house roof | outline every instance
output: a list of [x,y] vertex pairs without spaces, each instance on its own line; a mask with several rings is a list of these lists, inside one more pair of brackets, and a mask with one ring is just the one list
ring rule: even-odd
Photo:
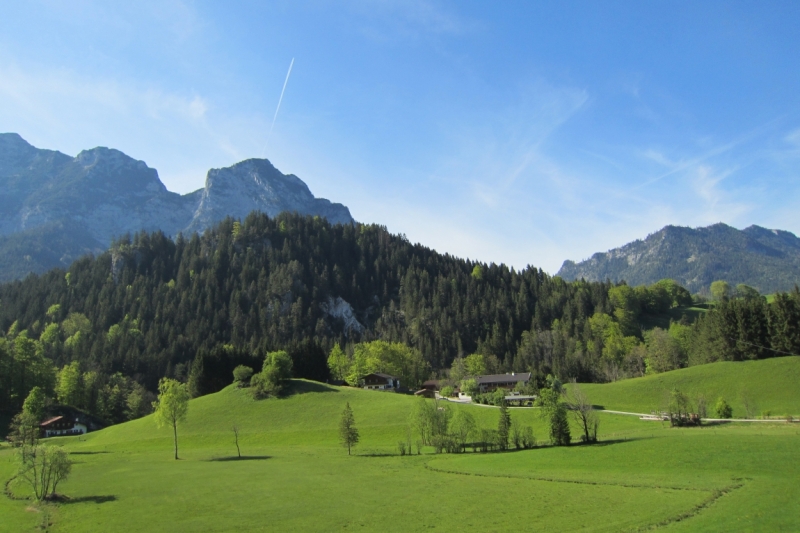
[[427,386],[438,386],[439,384],[439,380],[431,379],[432,380],[427,380],[422,384],[423,388]]
[[62,416],[55,416],[40,423],[40,427],[44,427],[48,425],[52,424],[61,420],[65,417]]
[[387,380],[391,379],[392,380],[397,380],[400,378],[384,373],[376,372],[374,373],[368,374],[365,378],[369,376],[377,376]]
[[476,377],[476,381],[479,385],[484,384],[509,383],[526,382],[530,380],[531,376],[531,372],[527,372],[523,373],[513,373],[489,375]]

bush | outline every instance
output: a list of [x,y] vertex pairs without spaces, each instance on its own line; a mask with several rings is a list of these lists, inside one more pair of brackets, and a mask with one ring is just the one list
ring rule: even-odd
[[505,404],[505,399],[506,393],[505,389],[497,388],[491,395],[491,404],[499,407]]
[[411,450],[407,447],[407,443],[404,441],[399,441],[398,444],[398,449],[400,456],[404,456],[408,454],[410,454]]
[[451,386],[446,386],[441,388],[440,395],[445,398],[454,396],[455,389]]
[[524,449],[530,449],[536,446],[536,440],[533,434],[533,429],[529,426],[524,426],[522,433],[522,444]]
[[250,380],[253,395],[256,399],[260,399],[270,396],[277,396],[282,392],[285,381],[291,377],[292,361],[286,351],[276,351],[267,354],[261,372],[252,376]]
[[464,394],[474,398],[475,396],[479,395],[479,388],[475,379],[466,379],[461,382],[460,387],[461,392]]
[[234,380],[239,383],[239,386],[247,386],[254,372],[252,368],[244,365],[239,365],[233,370]]
[[718,418],[727,419],[732,418],[732,408],[727,402],[724,398],[720,397],[717,401],[715,407],[715,411]]

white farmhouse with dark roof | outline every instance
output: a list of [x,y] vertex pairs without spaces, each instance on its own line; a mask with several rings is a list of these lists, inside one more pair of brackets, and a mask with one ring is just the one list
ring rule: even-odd
[[478,376],[475,378],[480,391],[482,393],[494,391],[498,388],[508,389],[509,390],[515,388],[520,383],[526,385],[530,381],[531,375],[530,371],[523,373],[513,373]]
[[399,389],[400,385],[400,378],[384,373],[377,372],[366,375],[363,379],[363,388],[369,390],[390,390],[395,391]]
[[40,432],[45,437],[72,435],[80,435],[87,433],[87,426],[81,422],[76,418],[61,416],[54,416],[40,423]]

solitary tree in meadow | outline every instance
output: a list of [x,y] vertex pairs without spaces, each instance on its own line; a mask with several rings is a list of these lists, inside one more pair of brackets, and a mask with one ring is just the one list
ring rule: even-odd
[[569,388],[568,399],[568,406],[573,416],[580,426],[582,431],[581,440],[586,443],[596,442],[599,423],[599,418],[587,396],[576,382],[573,381]]
[[167,425],[171,425],[173,429],[174,439],[174,458],[178,461],[178,448],[177,427],[178,423],[185,420],[188,410],[188,403],[190,396],[187,386],[175,380],[167,378],[162,378],[159,383],[159,393],[157,401],[153,403],[154,412],[156,424],[160,427]]
[[346,407],[342,414],[339,428],[341,444],[348,449],[348,455],[351,455],[351,447],[356,445],[359,441],[359,433],[356,427],[352,410],[347,401]]
[[508,444],[511,427],[511,418],[505,400],[501,404],[497,431],[498,441],[498,445],[501,450],[505,450],[508,449]]

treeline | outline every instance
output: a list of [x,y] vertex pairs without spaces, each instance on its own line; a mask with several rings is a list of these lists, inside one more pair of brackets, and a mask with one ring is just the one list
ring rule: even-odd
[[[647,287],[564,281],[531,267],[518,271],[505,265],[483,264],[438,253],[371,224],[330,225],[324,219],[285,214],[272,218],[255,212],[241,222],[229,219],[200,235],[170,239],[158,231],[121,238],[104,254],[75,261],[66,272],[59,269],[0,286],[0,330],[8,332],[0,350],[1,409],[18,410],[35,380],[55,395],[57,369],[76,362],[84,388],[115,388],[112,377],[118,374],[129,381],[118,389],[131,393],[136,383],[153,392],[160,378],[193,379],[199,394],[215,391],[230,382],[233,369],[240,364],[259,369],[266,353],[284,349],[291,357],[294,376],[322,380],[329,378],[327,358],[336,345],[357,365],[368,360],[355,353],[355,344],[378,340],[412,347],[429,373],[444,371],[455,359],[474,353],[483,354],[493,371],[531,371],[540,381],[548,374],[585,381],[603,381],[644,372],[648,359],[640,350],[650,349],[640,323],[649,314],[657,314],[692,301],[688,291],[668,280]],[[791,347],[795,341],[776,340],[777,324],[761,342]],[[695,326],[676,323],[676,338],[692,338],[683,334]],[[426,376],[411,372],[410,387]],[[797,295],[787,295],[789,307],[797,305]],[[735,314],[722,320],[735,329],[734,319]],[[686,356],[676,364],[689,364]]]

